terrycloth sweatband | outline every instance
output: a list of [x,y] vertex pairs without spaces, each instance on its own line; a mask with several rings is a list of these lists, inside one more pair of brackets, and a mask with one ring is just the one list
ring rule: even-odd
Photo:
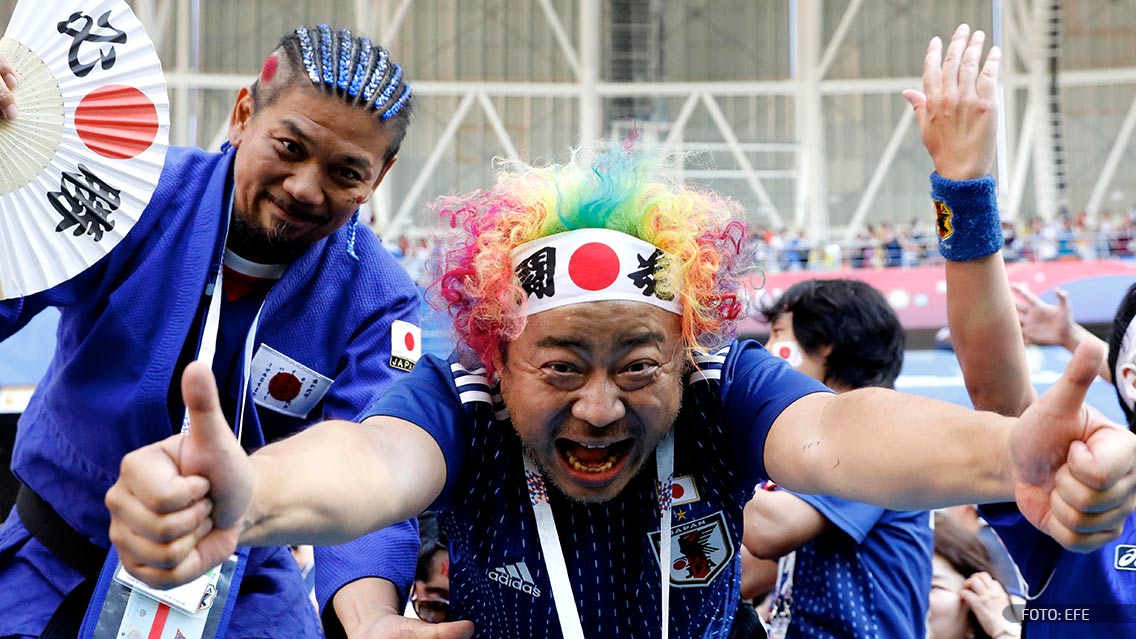
[[994,254],[1003,247],[1004,241],[997,205],[995,179],[990,175],[974,180],[956,181],[941,177],[936,171],[930,177],[932,198],[936,212],[936,228],[939,239],[939,251],[944,258],[953,261],[968,261]]
[[681,285],[680,277],[668,256],[652,244],[618,231],[588,228],[559,233],[523,244],[513,249],[509,255],[520,286],[527,292],[525,314],[529,315],[571,304],[610,300],[623,300],[647,303],[676,314],[682,314],[680,297],[676,294]]

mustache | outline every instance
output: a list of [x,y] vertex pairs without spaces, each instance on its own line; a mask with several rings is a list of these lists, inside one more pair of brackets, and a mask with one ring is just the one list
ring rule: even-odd
[[289,198],[281,198],[265,191],[262,196],[283,210],[290,216],[296,219],[307,222],[318,223],[326,222],[326,217],[316,214],[316,208],[312,206],[299,203]]

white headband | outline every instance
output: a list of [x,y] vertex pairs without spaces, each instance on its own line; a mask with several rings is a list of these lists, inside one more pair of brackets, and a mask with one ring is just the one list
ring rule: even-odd
[[679,292],[681,285],[678,275],[672,267],[666,294],[669,299],[662,299],[656,289],[656,274],[660,261],[666,254],[652,244],[621,232],[605,229],[580,229],[549,236],[520,245],[509,252],[514,272],[527,295],[526,316],[567,305],[595,301],[623,300],[647,303],[676,314],[682,314]]

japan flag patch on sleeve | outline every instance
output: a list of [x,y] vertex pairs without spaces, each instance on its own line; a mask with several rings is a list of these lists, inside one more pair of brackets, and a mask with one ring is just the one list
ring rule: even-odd
[[252,360],[249,382],[254,400],[256,404],[280,413],[294,417],[305,418],[324,396],[334,381],[262,343],[258,348]]
[[416,325],[400,320],[394,320],[391,329],[391,337],[392,335],[390,367],[409,372],[421,356],[421,329]]

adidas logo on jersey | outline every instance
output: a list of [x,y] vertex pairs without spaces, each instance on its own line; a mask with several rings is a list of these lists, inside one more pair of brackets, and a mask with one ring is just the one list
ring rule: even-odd
[[536,585],[524,561],[493,569],[488,572],[489,579],[511,588],[518,590],[535,598],[540,597],[541,591]]

